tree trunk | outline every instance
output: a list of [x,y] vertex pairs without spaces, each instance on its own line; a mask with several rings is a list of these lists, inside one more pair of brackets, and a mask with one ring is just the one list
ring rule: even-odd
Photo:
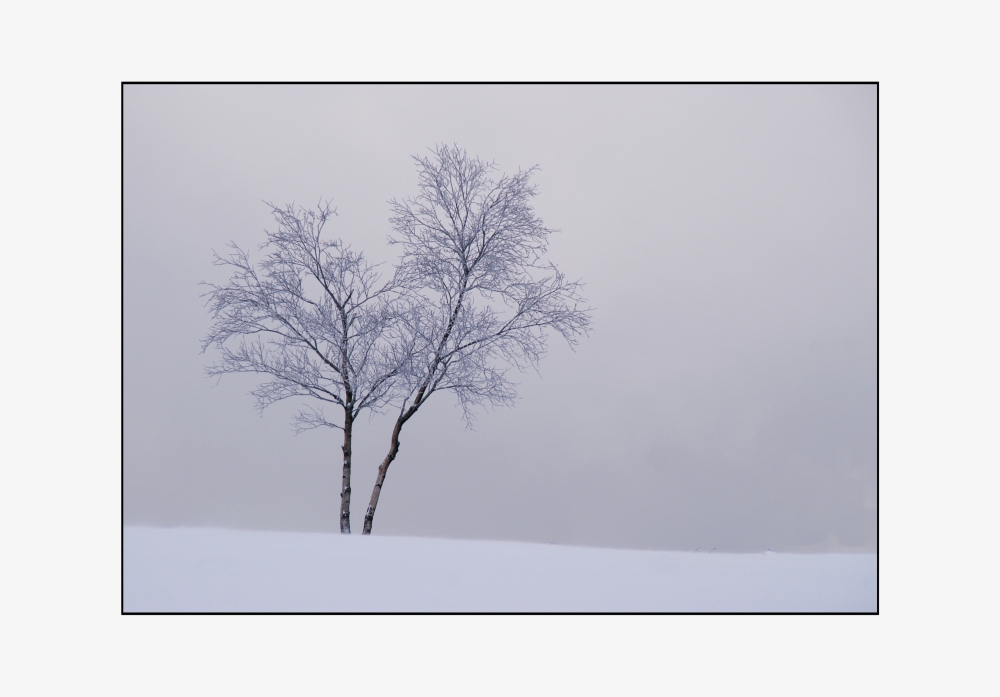
[[350,534],[350,510],[351,488],[350,484],[351,476],[351,449],[353,418],[349,411],[345,409],[344,434],[344,443],[342,447],[343,455],[343,467],[340,518],[340,528],[342,534]]
[[400,447],[399,435],[404,419],[400,418],[397,422],[392,433],[391,443],[389,451],[379,468],[376,481],[364,522],[363,535],[368,535],[371,533],[372,523],[382,486],[389,466],[396,456]]

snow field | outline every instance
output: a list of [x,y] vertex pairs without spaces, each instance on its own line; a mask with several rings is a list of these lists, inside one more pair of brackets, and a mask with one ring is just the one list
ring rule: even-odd
[[726,554],[589,548],[530,543],[214,529],[124,527],[123,532],[123,610],[129,612],[877,612],[877,556],[872,554]]

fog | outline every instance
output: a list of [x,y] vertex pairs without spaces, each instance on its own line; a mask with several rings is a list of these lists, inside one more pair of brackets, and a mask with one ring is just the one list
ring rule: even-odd
[[[258,414],[249,391],[259,382],[251,376],[204,377],[213,354],[199,349],[210,322],[199,282],[226,280],[210,259],[231,240],[253,249],[275,225],[263,201],[309,205],[331,196],[339,214],[326,229],[391,269],[387,200],[416,194],[414,156],[439,143],[455,143],[508,172],[538,164],[536,210],[554,233],[548,255],[568,277],[582,280],[593,311],[593,330],[573,351],[556,335],[538,372],[522,374],[515,408],[481,411],[474,431],[466,428],[452,396],[438,393],[407,426],[379,502],[373,534],[519,540],[613,547],[733,551],[872,551],[876,549],[877,451],[877,94],[875,85],[355,86],[126,85],[124,92],[123,362],[125,523],[310,531],[338,529],[341,433],[329,429],[294,436],[289,418],[304,402],[291,401]],[[358,531],[378,464],[388,447],[389,417],[376,417],[355,426],[352,524]]]

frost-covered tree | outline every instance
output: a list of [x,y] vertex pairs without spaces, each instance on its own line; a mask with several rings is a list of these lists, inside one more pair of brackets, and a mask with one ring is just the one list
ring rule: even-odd
[[536,367],[545,350],[548,329],[560,333],[572,347],[589,326],[589,310],[580,294],[581,283],[568,281],[556,267],[543,259],[550,231],[536,215],[530,202],[537,192],[530,180],[536,168],[494,178],[494,165],[470,156],[457,146],[438,146],[431,157],[416,157],[420,191],[415,198],[391,202],[393,235],[389,241],[402,247],[395,283],[406,290],[405,310],[399,316],[409,342],[407,366],[394,385],[394,401],[399,409],[391,435],[389,450],[380,466],[365,518],[363,534],[370,534],[373,518],[389,466],[399,453],[401,430],[434,393],[448,391],[456,396],[469,426],[474,418],[474,408],[481,405],[510,406],[516,397],[515,385],[508,377],[509,370]]
[[[393,282],[382,283],[376,268],[338,239],[324,239],[322,230],[336,210],[322,200],[315,210],[288,205],[282,209],[269,204],[278,227],[259,248],[269,253],[255,264],[248,253],[231,242],[231,253],[224,257],[215,254],[214,264],[232,269],[232,278],[224,285],[209,284],[208,305],[214,323],[203,343],[203,351],[214,344],[221,352],[221,359],[206,370],[211,377],[229,373],[256,373],[271,377],[253,391],[259,411],[285,398],[308,397],[318,401],[318,408],[307,407],[293,417],[296,432],[323,426],[343,431],[343,462],[340,519],[341,533],[350,533],[351,465],[353,424],[364,409],[378,410],[385,405],[393,382],[407,358],[406,337],[396,331]],[[337,421],[328,420],[322,406],[333,405],[343,414]]]

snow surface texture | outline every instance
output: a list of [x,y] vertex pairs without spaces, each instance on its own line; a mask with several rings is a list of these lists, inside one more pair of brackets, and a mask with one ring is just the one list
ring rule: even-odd
[[123,610],[129,612],[877,612],[877,557],[873,554],[736,554],[648,551],[573,547],[530,543],[211,529],[125,527],[123,531]]

